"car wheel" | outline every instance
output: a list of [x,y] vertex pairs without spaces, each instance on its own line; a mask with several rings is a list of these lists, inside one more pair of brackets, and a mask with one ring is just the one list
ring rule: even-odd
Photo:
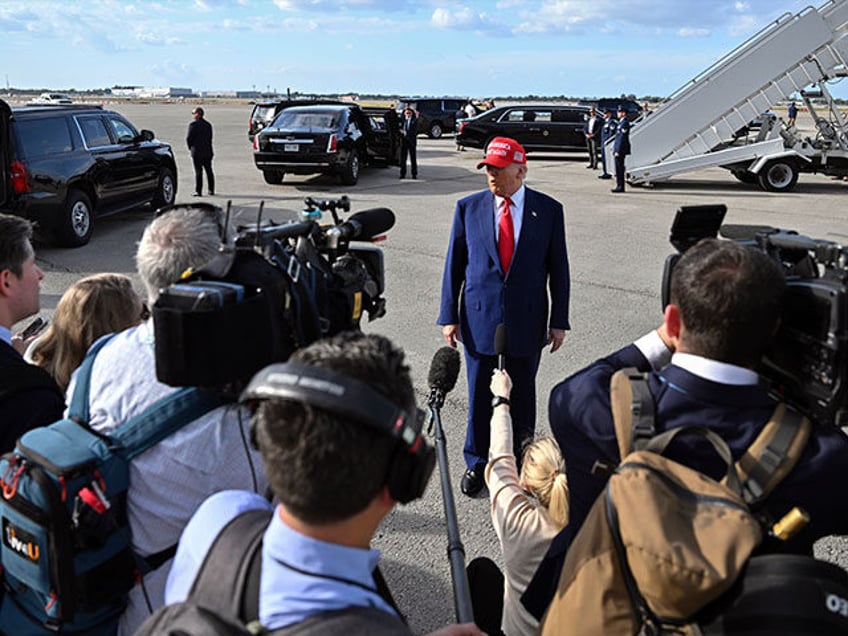
[[442,125],[438,122],[433,122],[430,127],[428,132],[429,138],[437,139],[441,137],[443,133]]
[[176,181],[173,172],[169,169],[161,169],[159,177],[158,188],[153,200],[153,207],[157,209],[166,206],[173,205],[176,197]]
[[343,185],[354,185],[358,182],[358,178],[360,169],[360,160],[356,151],[352,151],[349,158],[340,175],[340,180]]
[[263,176],[266,183],[275,185],[283,182],[284,176],[284,171],[280,170],[262,170]]
[[89,243],[93,230],[93,209],[89,197],[83,192],[79,190],[70,190],[66,202],[63,219],[56,232],[57,242],[63,246],[70,247],[77,247]]
[[767,191],[774,192],[787,192],[792,190],[796,184],[798,179],[798,170],[793,161],[780,159],[768,162],[757,175],[758,182],[761,188]]
[[746,170],[732,170],[731,172],[734,177],[739,181],[746,184],[753,184],[757,182],[757,175]]

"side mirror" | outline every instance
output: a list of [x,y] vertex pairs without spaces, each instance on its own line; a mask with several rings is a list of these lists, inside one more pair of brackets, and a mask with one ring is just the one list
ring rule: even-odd
[[140,139],[143,141],[153,141],[155,138],[154,132],[150,130],[144,129],[140,133]]

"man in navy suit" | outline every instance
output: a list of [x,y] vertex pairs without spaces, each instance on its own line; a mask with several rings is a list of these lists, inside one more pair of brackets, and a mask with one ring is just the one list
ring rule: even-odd
[[458,340],[464,344],[469,392],[468,426],[464,452],[467,469],[462,481],[462,491],[471,497],[482,489],[484,468],[488,458],[490,420],[493,408],[489,386],[491,375],[498,361],[494,347],[496,327],[503,323],[508,334],[504,365],[514,382],[511,408],[517,457],[524,441],[533,436],[535,429],[535,380],[542,348],[549,343],[553,352],[560,348],[568,328],[569,276],[562,205],[548,196],[525,187],[523,182],[527,170],[525,149],[513,139],[498,136],[490,142],[485,158],[477,167],[486,167],[489,189],[463,198],[457,203],[444,271],[440,313],[437,321],[448,344],[455,347]]
[[625,157],[630,154],[631,150],[630,141],[630,122],[627,118],[627,112],[623,105],[618,107],[618,123],[616,128],[613,152],[614,152],[616,187],[610,191],[616,193],[621,193],[625,192]]
[[587,120],[585,121],[583,130],[589,154],[589,163],[587,168],[595,170],[597,168],[598,156],[598,139],[601,134],[603,126],[602,120],[598,117],[595,109],[591,107]]
[[18,336],[13,336],[11,330],[14,324],[38,312],[40,282],[44,275],[36,263],[31,241],[32,227],[28,220],[12,215],[0,214],[0,453],[11,451],[20,435],[33,428],[49,424],[61,418],[64,407],[63,396],[51,377],[42,369],[26,363],[21,354],[27,344]]
[[213,127],[204,117],[205,113],[203,107],[197,107],[192,111],[193,121],[189,124],[186,141],[192,157],[195,173],[195,191],[192,196],[202,196],[203,172],[205,171],[207,178],[208,195],[215,195],[215,185],[214,174],[212,170],[213,148],[212,142],[213,136]]
[[[593,469],[596,460],[614,467],[620,460],[611,411],[610,380],[615,371],[629,366],[650,373],[648,383],[655,402],[655,425],[657,434],[682,425],[706,426],[726,441],[736,462],[769,421],[777,404],[753,370],[769,346],[777,328],[785,286],[782,271],[775,261],[763,252],[734,242],[706,238],[682,255],[673,272],[670,304],[665,309],[663,324],[657,330],[571,376],[554,388],[549,401],[550,427],[564,454],[571,497],[569,524],[555,539],[522,600],[532,614],[540,618],[554,594],[567,550],[608,479]],[[822,536],[848,534],[848,498],[834,495],[833,487],[848,480],[848,437],[837,427],[815,425],[796,466],[764,502],[767,513],[777,521],[796,505],[809,512],[811,520],[798,534],[778,546],[766,545],[765,549],[810,555],[814,541]],[[719,480],[726,468],[710,446],[690,438],[678,439],[669,447],[670,457]]]
[[605,146],[607,141],[615,136],[617,124],[610,109],[605,109],[604,113],[604,117],[601,129],[601,138],[600,151],[602,166],[602,174],[597,177],[600,179],[611,179],[612,175],[608,172],[606,159]]
[[417,150],[418,120],[412,108],[408,106],[404,110],[404,117],[400,124],[401,128],[401,140],[400,179],[405,178],[406,172],[407,156],[409,157],[412,179],[417,179],[418,168],[417,163]]

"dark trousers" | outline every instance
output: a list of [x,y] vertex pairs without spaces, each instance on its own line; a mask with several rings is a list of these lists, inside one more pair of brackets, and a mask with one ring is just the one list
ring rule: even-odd
[[470,590],[474,621],[479,628],[490,636],[502,635],[501,627],[503,611],[505,587],[505,578],[495,563],[487,557],[478,557],[471,561],[466,569]]
[[620,154],[615,156],[615,166],[616,188],[621,190],[625,190],[625,156]]
[[[467,467],[471,469],[487,464],[490,438],[490,422],[492,414],[490,385],[492,373],[497,365],[497,356],[483,356],[472,353],[465,349],[465,355],[469,396],[469,412],[464,454]],[[505,357],[505,367],[513,382],[510,411],[512,417],[514,452],[519,461],[524,442],[533,437],[535,431],[536,409],[535,381],[541,354],[541,349],[536,355],[525,357]]]
[[194,156],[193,161],[195,176],[195,192],[202,195],[203,177],[203,173],[205,170],[208,184],[208,193],[213,194],[215,190],[215,186],[214,175],[212,169],[212,157],[198,157]]
[[589,154],[589,164],[592,169],[596,169],[598,161],[598,152],[597,141],[595,137],[588,138],[587,136],[586,141],[587,147]]
[[407,157],[408,155],[411,167],[411,173],[412,177],[417,177],[417,142],[410,142],[403,138],[401,142],[401,153],[400,176],[405,178],[406,172]]

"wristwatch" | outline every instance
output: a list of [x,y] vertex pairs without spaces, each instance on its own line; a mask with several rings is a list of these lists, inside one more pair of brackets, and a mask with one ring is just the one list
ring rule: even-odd
[[498,396],[494,396],[492,400],[492,408],[496,408],[500,405],[505,404],[508,406],[510,405],[510,401],[508,397]]

